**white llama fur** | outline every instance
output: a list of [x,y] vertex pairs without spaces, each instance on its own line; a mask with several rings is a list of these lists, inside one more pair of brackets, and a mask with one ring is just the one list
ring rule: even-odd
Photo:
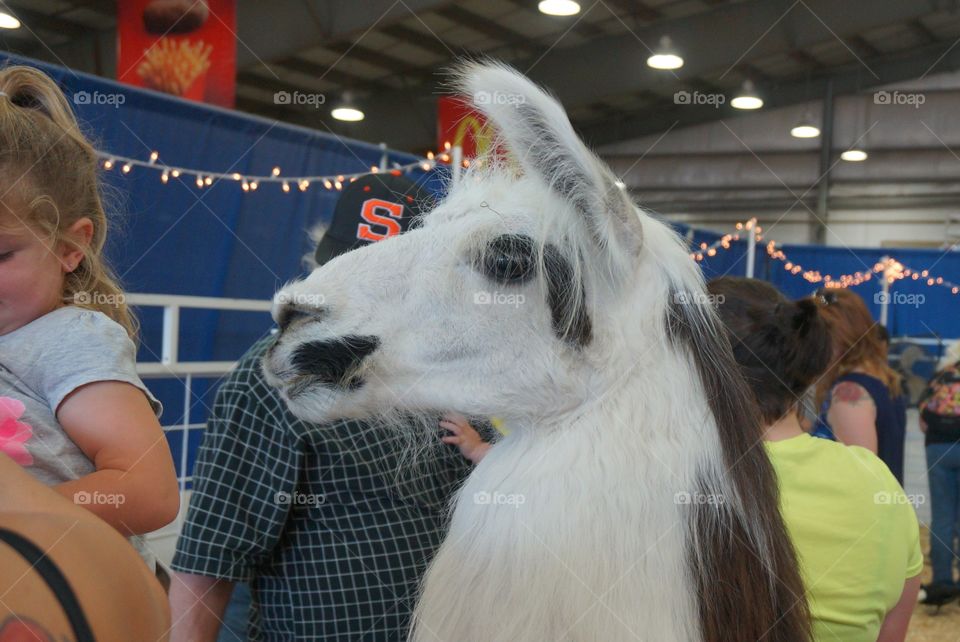
[[[510,165],[491,158],[470,172],[418,227],[399,237],[343,255],[281,291],[285,301],[317,301],[318,321],[290,324],[265,362],[265,371],[298,416],[317,422],[343,417],[364,418],[391,412],[426,413],[455,409],[467,414],[503,417],[511,431],[477,467],[458,494],[449,532],[424,580],[411,639],[419,641],[645,640],[658,642],[702,640],[688,543],[695,537],[683,493],[696,494],[705,480],[735,512],[742,503],[726,475],[716,425],[691,356],[671,340],[668,322],[675,293],[703,293],[702,277],[677,234],[633,205],[606,168],[577,138],[560,104],[518,73],[495,63],[471,63],[458,75],[462,93],[510,96],[511,100],[479,104],[514,158]],[[517,285],[498,285],[476,268],[474,259],[493,238],[506,233],[529,235],[542,251],[550,243],[572,262],[573,283],[584,282],[583,301],[592,323],[592,340],[582,346],[560,340],[552,324],[544,277]],[[291,372],[290,358],[299,345],[353,335],[377,336],[380,346],[357,367],[364,385],[352,390],[311,383],[308,376]],[[475,304],[477,292],[523,295],[523,303]],[[756,533],[755,548],[765,550],[763,536]],[[694,314],[713,315],[702,303]]]

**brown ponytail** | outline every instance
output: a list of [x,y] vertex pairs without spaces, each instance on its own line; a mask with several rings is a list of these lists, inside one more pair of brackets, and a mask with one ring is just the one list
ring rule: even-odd
[[53,80],[33,67],[10,66],[0,69],[0,193],[7,206],[3,211],[14,211],[25,225],[54,241],[76,245],[63,232],[84,216],[93,222],[93,235],[88,245],[78,247],[85,255],[76,269],[66,275],[62,295],[63,302],[102,312],[125,328],[132,339],[136,339],[137,323],[125,302],[122,290],[102,254],[107,235],[108,223],[100,191],[98,159],[94,148],[81,131],[67,99]]
[[764,281],[735,277],[723,277],[708,283],[708,290],[717,300],[720,319],[727,328],[737,363],[756,401],[765,422],[770,425],[781,419],[794,407],[805,392],[828,366],[831,354],[831,340],[826,324],[820,316],[816,303],[808,299],[790,301],[772,285]]

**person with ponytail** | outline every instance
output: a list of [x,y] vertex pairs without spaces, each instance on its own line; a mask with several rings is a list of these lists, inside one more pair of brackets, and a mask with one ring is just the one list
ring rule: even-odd
[[833,288],[819,290],[812,299],[818,304],[822,318],[826,321],[832,339],[832,355],[829,368],[817,385],[817,394],[821,407],[820,427],[826,434],[847,445],[855,444],[874,452],[885,462],[899,482],[903,485],[904,453],[906,426],[906,400],[903,395],[900,376],[887,363],[887,337],[885,329],[874,320],[861,297],[848,289]]
[[708,283],[721,320],[727,328],[736,361],[753,395],[765,426],[765,446],[776,471],[780,489],[780,507],[799,558],[811,611],[815,640],[842,640],[846,642],[903,642],[916,599],[923,565],[917,518],[900,485],[883,462],[867,449],[813,437],[802,430],[797,410],[803,394],[830,365],[833,341],[816,302],[807,298],[792,303],[769,283],[752,279],[724,277]]
[[158,420],[161,406],[136,374],[136,323],[125,303],[123,293],[102,254],[107,236],[107,219],[102,200],[95,149],[81,132],[68,101],[53,80],[38,70],[22,66],[0,67],[0,451],[25,468],[26,472],[109,523],[135,545],[149,565],[154,560],[138,535],[160,528],[174,519],[179,509],[179,494],[172,458]]

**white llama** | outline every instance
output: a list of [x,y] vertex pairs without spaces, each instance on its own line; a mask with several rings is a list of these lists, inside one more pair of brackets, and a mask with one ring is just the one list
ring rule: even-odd
[[807,607],[793,552],[779,513],[775,478],[761,442],[760,428],[723,331],[706,299],[701,274],[679,238],[665,225],[640,211],[615,184],[613,174],[580,142],[559,103],[513,69],[490,62],[464,64],[456,78],[499,134],[501,151],[470,172],[422,223],[407,234],[343,255],[283,290],[273,313],[283,332],[264,361],[264,370],[297,415],[316,423],[344,417],[366,418],[397,412],[432,414],[447,409],[502,418],[511,430],[477,467],[458,494],[448,535],[425,576],[410,638],[419,641],[644,640],[654,642],[802,642],[808,639]]

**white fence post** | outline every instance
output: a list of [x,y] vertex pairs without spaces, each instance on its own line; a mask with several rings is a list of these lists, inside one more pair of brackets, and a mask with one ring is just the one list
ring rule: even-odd
[[756,233],[757,219],[754,217],[749,220],[745,226],[749,233],[747,251],[746,272],[745,276],[748,278],[754,278],[755,268]]
[[[887,271],[885,269],[882,277],[882,294],[880,304],[880,324],[885,327],[888,325],[888,319],[890,296],[890,283],[887,276]],[[889,256],[882,256],[881,261],[885,266],[888,265]]]
[[178,358],[179,324],[179,314],[180,310],[179,306],[174,304],[164,306],[161,361],[164,365],[171,366],[176,365]]

